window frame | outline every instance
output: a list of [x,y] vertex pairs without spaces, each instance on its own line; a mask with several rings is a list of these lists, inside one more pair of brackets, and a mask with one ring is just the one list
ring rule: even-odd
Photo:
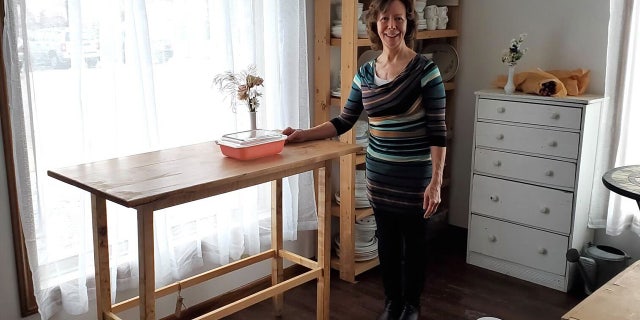
[[[0,96],[2,99],[0,102],[0,125],[2,129],[2,138],[8,191],[10,215],[12,230],[17,279],[19,292],[20,310],[22,317],[24,317],[38,313],[38,309],[34,291],[31,270],[30,271],[24,236],[21,226],[20,215],[18,203],[16,178],[13,154],[13,146],[11,124],[9,115],[8,86],[6,75],[4,56],[0,56]],[[4,31],[5,11],[5,0],[0,0],[0,30]],[[0,44],[4,42],[0,39]]]

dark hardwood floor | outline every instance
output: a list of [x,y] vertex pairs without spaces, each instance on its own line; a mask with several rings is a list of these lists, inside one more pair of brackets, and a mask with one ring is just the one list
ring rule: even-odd
[[[585,297],[577,284],[569,293],[565,293],[473,266],[465,263],[466,229],[452,227],[438,237],[432,240],[428,254],[430,258],[427,268],[425,288],[421,302],[421,319],[440,320],[474,320],[486,316],[496,317],[505,320],[535,320],[558,319]],[[340,280],[336,271],[331,272],[331,303],[330,318],[334,320],[375,319],[382,309],[384,299],[379,268],[375,268],[357,277],[358,282],[354,284]],[[316,291],[315,282],[310,282],[285,293],[284,299],[285,305],[281,319],[315,319]],[[271,299],[269,299],[226,318],[237,320],[274,318]]]

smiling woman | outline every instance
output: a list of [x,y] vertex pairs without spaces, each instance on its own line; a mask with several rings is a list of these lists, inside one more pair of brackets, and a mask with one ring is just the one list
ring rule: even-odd
[[[256,64],[261,75],[279,86],[266,87],[263,103],[272,113],[258,119],[264,128],[280,128],[284,122],[308,127],[308,108],[298,108],[308,102],[307,72],[305,3],[264,5],[263,1],[198,1],[186,5],[181,1],[82,1],[82,5],[64,1],[51,1],[45,9],[30,2],[5,0],[7,26],[3,46],[8,87],[7,101],[2,110],[2,127],[12,200],[12,215],[19,263],[29,262],[30,266],[21,266],[25,299],[29,297],[29,280],[33,279],[33,291],[43,320],[55,315],[64,319],[85,318],[94,297],[92,237],[90,228],[91,202],[87,196],[45,176],[46,170],[86,162],[211,140],[244,127],[244,117],[238,117],[227,108],[220,108],[224,98],[210,85],[214,74]],[[263,185],[223,196],[159,212],[156,219],[157,243],[156,285],[160,286],[187,277],[197,269],[227,264],[247,254],[257,253],[269,240],[270,186]],[[123,291],[137,287],[137,253],[134,213],[115,205],[109,208],[110,242],[110,255],[116,300],[124,299]],[[285,180],[284,187],[289,198],[284,204],[284,240],[295,240],[298,230],[316,228],[313,193],[310,174]],[[58,30],[63,30],[63,43],[48,45],[58,40]],[[35,53],[43,53],[49,60],[36,61]],[[25,63],[21,69],[16,62],[21,59]]]
[[[368,141],[365,158],[367,198],[371,204],[376,223],[377,245],[384,286],[385,303],[383,311],[378,319],[391,319],[412,320],[419,318],[420,299],[424,277],[426,234],[429,220],[435,213],[441,202],[441,192],[446,151],[446,124],[445,120],[446,102],[445,88],[438,68],[434,62],[415,52],[408,44],[414,40],[416,25],[412,0],[372,0],[366,15],[372,49],[382,49],[380,55],[362,64],[352,77],[351,85],[346,91],[344,83],[350,79],[342,78],[342,107],[339,115],[308,130],[285,129],[283,133],[288,135],[287,141],[291,143],[328,138],[338,135],[346,134],[355,126],[361,115],[368,119]],[[348,134],[346,140],[354,140],[353,132]],[[341,236],[341,241],[344,249],[347,237]],[[341,43],[348,47],[347,41]],[[352,212],[348,208],[344,212]]]

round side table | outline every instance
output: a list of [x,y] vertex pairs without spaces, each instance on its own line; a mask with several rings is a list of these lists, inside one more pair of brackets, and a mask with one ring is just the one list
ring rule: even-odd
[[640,209],[640,165],[633,165],[629,166],[626,166],[614,168],[608,171],[603,175],[602,180],[604,184],[609,190],[626,197],[636,200]]

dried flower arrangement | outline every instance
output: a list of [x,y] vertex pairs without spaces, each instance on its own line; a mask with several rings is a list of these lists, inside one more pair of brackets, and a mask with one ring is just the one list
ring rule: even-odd
[[247,69],[238,73],[234,73],[230,71],[225,72],[216,76],[213,81],[213,84],[217,86],[220,91],[227,94],[231,100],[232,104],[232,108],[235,113],[236,110],[237,101],[246,101],[250,112],[256,112],[259,105],[259,101],[258,98],[263,95],[258,89],[258,87],[263,86],[264,79],[257,75],[257,74],[255,65],[250,65]]

